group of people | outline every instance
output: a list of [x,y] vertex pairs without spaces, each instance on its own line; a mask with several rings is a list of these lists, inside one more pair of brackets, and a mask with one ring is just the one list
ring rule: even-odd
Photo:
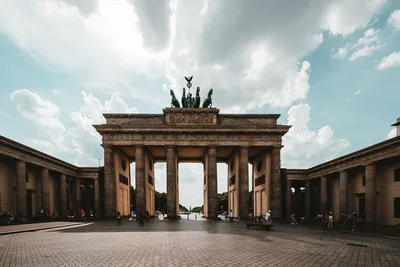
[[[149,222],[150,216],[149,212],[147,209],[144,213],[144,211],[140,211],[136,213],[136,217],[134,211],[131,212],[131,216],[130,220],[136,219],[136,221],[139,221],[140,226],[144,226],[144,221]],[[121,223],[122,217],[120,212],[118,210],[117,215],[117,225],[121,225]]]
[[[271,219],[271,210],[267,210],[269,211],[265,214],[265,216],[262,214],[259,215],[254,218],[260,221],[263,220],[267,221]],[[233,224],[234,214],[232,210],[231,209],[227,216],[229,219],[231,224],[232,222]],[[253,214],[251,213],[249,213],[249,218],[252,219],[253,219]]]

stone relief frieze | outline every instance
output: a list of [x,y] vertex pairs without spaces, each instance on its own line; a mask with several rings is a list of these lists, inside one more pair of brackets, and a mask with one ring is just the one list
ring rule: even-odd
[[209,124],[213,123],[213,118],[214,114],[210,113],[199,113],[195,114],[181,113],[171,113],[167,115],[169,123],[184,124]]
[[216,141],[251,142],[255,142],[259,141],[264,142],[281,142],[281,137],[278,135],[263,135],[249,134],[245,135],[225,134],[152,134],[130,133],[118,133],[114,134],[110,133],[106,133],[102,136],[104,141],[141,141],[139,140],[148,141]]

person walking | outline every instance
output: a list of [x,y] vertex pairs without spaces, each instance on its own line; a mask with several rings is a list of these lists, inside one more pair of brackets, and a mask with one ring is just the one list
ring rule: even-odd
[[121,224],[121,215],[119,211],[117,213],[117,225],[120,226]]
[[332,233],[333,225],[334,218],[333,217],[333,213],[331,212],[329,212],[328,221],[328,232],[331,233]]
[[232,208],[229,213],[229,217],[230,223],[233,223],[234,214],[232,210]]

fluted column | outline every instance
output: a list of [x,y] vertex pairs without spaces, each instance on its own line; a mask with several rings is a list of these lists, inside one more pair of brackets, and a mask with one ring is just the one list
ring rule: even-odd
[[66,176],[65,174],[61,174],[60,177],[60,201],[61,207],[60,216],[62,217],[66,217],[67,215],[67,187]]
[[[107,217],[110,216],[115,216],[116,214],[116,195],[115,184],[114,171],[113,152],[113,148],[109,146],[105,146],[104,149],[104,178],[105,200],[105,214]],[[81,207],[77,207],[75,208],[79,208]]]
[[41,181],[41,185],[42,193],[41,191],[42,197],[42,208],[47,210],[49,213],[50,215],[50,201],[49,182],[49,170],[45,168],[43,168],[41,174],[42,179]]
[[94,197],[95,215],[96,217],[100,217],[100,194],[99,181],[98,179],[94,179]]
[[348,212],[347,208],[348,206],[348,176],[347,172],[344,171],[340,173],[339,190],[340,191],[339,202],[339,211],[340,213],[344,212]]
[[27,200],[26,179],[26,164],[23,162],[18,160],[16,163],[16,182],[17,202],[17,209],[18,215],[22,216],[24,218],[28,217],[27,216]]
[[366,166],[366,171],[365,192],[365,221],[368,223],[375,223],[376,221],[377,198],[377,183],[376,166],[375,164],[371,164]]
[[287,180],[286,183],[286,206],[287,214],[289,217],[292,212],[292,190],[291,192],[292,182],[289,180]]
[[327,199],[328,201],[327,193],[328,195],[327,188],[327,177],[321,177],[320,188],[320,198],[321,196],[320,203],[321,204],[320,209],[321,209],[320,212],[323,213],[327,212]]
[[270,208],[272,213],[271,216],[275,218],[281,218],[283,214],[282,213],[282,204],[281,181],[281,175],[280,171],[281,165],[281,147],[273,147],[272,149],[271,166],[271,187],[270,194],[271,192],[270,203]]
[[136,186],[135,191],[136,189],[136,210],[140,212],[141,211],[146,211],[146,190],[145,163],[145,155],[143,147],[139,146],[138,145],[135,149],[135,165],[136,169],[135,170]]
[[306,188],[305,186],[306,194],[306,213],[305,215],[308,220],[310,219],[311,211],[311,182],[312,181],[308,180],[306,182]]
[[208,185],[207,183],[208,188],[207,192],[208,204],[208,219],[216,219],[218,218],[217,207],[218,204],[217,199],[217,169],[216,148],[214,147],[209,147],[208,150]]
[[[77,177],[75,180],[75,205],[77,212],[79,211],[80,212],[81,206],[81,196],[80,181]],[[76,213],[78,214],[76,215],[80,214],[81,213]]]
[[240,149],[239,160],[239,182],[238,180],[239,186],[239,217],[242,218],[248,218],[249,211],[248,196],[249,192],[248,183],[248,147],[241,147]]
[[176,157],[176,152],[174,147],[168,145],[167,150],[167,217],[171,219],[175,219],[178,218],[179,214],[177,212],[179,203],[177,203],[177,192],[176,188],[177,184],[176,178],[177,180]]

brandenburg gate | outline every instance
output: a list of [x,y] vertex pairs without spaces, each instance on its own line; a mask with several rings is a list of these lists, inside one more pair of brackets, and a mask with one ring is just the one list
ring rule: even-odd
[[[118,210],[124,215],[128,215],[130,211],[130,163],[135,161],[136,193],[136,211],[149,211],[150,215],[155,215],[155,192],[154,162],[166,162],[167,176],[167,218],[172,219],[179,218],[179,181],[178,172],[180,162],[202,162],[204,167],[204,216],[209,219],[217,219],[217,163],[227,163],[228,171],[228,209],[232,209],[237,217],[248,218],[249,210],[248,198],[249,190],[249,174],[253,180],[254,204],[254,214],[265,213],[270,208],[273,217],[283,217],[282,186],[280,171],[282,136],[289,130],[290,126],[276,124],[280,115],[272,114],[220,114],[219,109],[211,107],[213,88],[200,107],[200,88],[198,87],[194,98],[190,92],[192,78],[185,77],[189,91],[187,95],[184,87],[180,104],[172,90],[170,91],[172,99],[170,108],[163,109],[163,114],[104,114],[107,123],[93,126],[102,136],[102,145],[104,149],[104,170],[105,216],[114,216]],[[250,175],[248,166],[249,162],[253,167]]]

